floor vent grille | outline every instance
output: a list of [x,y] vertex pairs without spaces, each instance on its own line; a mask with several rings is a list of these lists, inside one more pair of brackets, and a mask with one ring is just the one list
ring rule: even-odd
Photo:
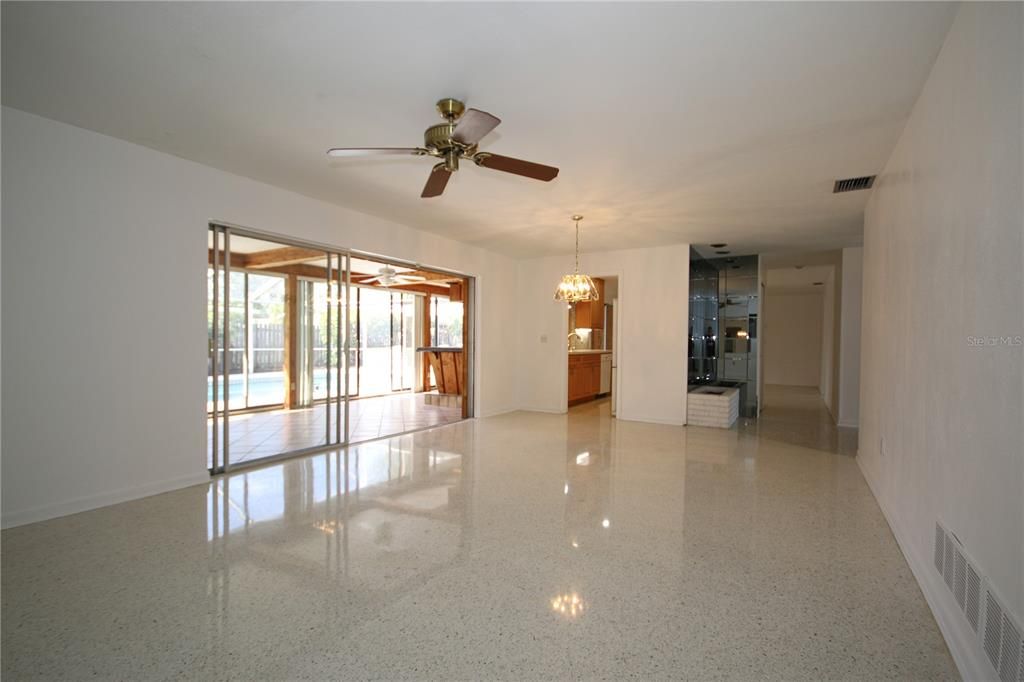
[[1019,652],[1019,664],[1018,677],[1017,682],[1024,682],[1024,638],[1022,638],[1021,644]]
[[1024,641],[1022,630],[1002,604],[991,586],[986,581],[955,535],[938,523],[935,530],[934,565],[953,595],[956,603],[964,614],[973,631],[977,634],[988,659],[1001,682],[1024,682]]
[[945,543],[945,556],[944,561],[943,576],[948,587],[952,591],[954,587],[954,544],[948,537]]
[[991,592],[986,595],[986,613],[984,637],[984,649],[995,669],[998,670],[999,658],[999,651],[1001,643],[1002,613],[1000,606],[995,600]]
[[981,578],[978,573],[970,563],[967,563],[967,574],[966,595],[964,608],[965,614],[975,633],[978,633],[981,622],[982,590]]
[[861,177],[836,180],[834,183],[833,193],[839,193],[870,189],[876,177],[875,175]]
[[943,566],[945,535],[945,531],[937,522],[935,530],[935,539],[934,562],[935,567],[941,575],[943,571]]
[[1004,610],[1002,628],[1002,641],[1000,657],[999,674],[1002,682],[1018,682],[1020,678],[1021,658],[1021,636],[1019,632],[1009,619]]
[[955,548],[954,553],[954,567],[953,594],[962,611],[965,607],[966,591],[966,560],[964,555],[959,548]]

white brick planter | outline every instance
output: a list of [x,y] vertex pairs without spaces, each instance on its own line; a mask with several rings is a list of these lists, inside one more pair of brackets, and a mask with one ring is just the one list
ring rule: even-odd
[[702,426],[720,428],[728,428],[737,420],[739,412],[739,389],[708,386],[704,386],[689,393],[687,397],[687,425]]

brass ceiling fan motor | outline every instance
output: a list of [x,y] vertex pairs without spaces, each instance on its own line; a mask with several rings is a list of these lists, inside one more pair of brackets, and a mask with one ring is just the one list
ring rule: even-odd
[[444,159],[442,164],[447,171],[452,172],[457,171],[459,158],[464,152],[459,150],[458,146],[453,138],[456,127],[456,123],[465,111],[465,105],[460,101],[450,98],[446,98],[437,102],[436,109],[447,122],[430,126],[424,133],[424,145],[431,155],[437,155]]
[[464,103],[453,98],[444,98],[437,102],[436,109],[445,122],[428,127],[424,133],[424,148],[333,148],[328,150],[328,155],[335,157],[349,157],[383,155],[402,155],[431,156],[441,159],[433,168],[421,195],[422,198],[436,197],[443,193],[451,174],[458,171],[460,159],[472,160],[475,165],[548,182],[558,175],[557,168],[485,152],[478,151],[478,143],[502,121],[487,112],[465,107]]

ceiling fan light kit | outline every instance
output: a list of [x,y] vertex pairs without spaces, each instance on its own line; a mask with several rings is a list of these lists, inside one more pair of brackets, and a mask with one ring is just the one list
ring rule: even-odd
[[395,285],[413,284],[424,281],[426,278],[420,275],[415,275],[400,273],[389,266],[385,266],[380,268],[377,275],[364,280],[360,283],[367,284],[375,281],[385,288]]
[[427,198],[439,196],[443,193],[452,174],[458,171],[460,159],[472,161],[478,166],[547,182],[555,178],[559,172],[558,168],[477,150],[478,142],[501,123],[500,119],[488,113],[475,109],[467,109],[461,101],[451,98],[446,98],[439,101],[435,107],[445,122],[428,127],[424,133],[424,146],[411,148],[332,148],[327,152],[330,157],[345,158],[386,155],[432,156],[441,160],[432,169],[420,197]]
[[578,214],[571,217],[575,221],[576,235],[576,256],[574,273],[563,276],[557,286],[554,295],[554,300],[558,302],[573,303],[599,300],[598,290],[592,278],[579,272],[579,222],[584,217]]

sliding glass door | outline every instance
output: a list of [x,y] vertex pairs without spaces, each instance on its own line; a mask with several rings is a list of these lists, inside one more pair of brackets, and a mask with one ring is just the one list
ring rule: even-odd
[[415,339],[414,326],[415,296],[410,293],[379,288],[359,287],[356,293],[358,309],[358,345],[359,357],[357,383],[359,397],[387,395],[395,392],[412,390],[415,370]]
[[[215,285],[230,296],[227,355],[223,356],[225,332],[218,324],[216,336],[217,347],[229,371],[229,408],[233,410],[283,404],[285,391],[283,374],[284,278],[233,270],[230,274],[230,286],[224,290],[224,274],[222,270],[215,283],[213,268],[209,266],[207,276],[208,300],[208,335],[214,337],[212,292]],[[208,366],[207,398],[207,411],[213,411],[214,383],[217,383],[218,408],[223,410],[224,392],[223,376],[212,373],[212,355]]]
[[392,392],[412,391],[415,372],[415,295],[400,292],[391,292],[391,388]]
[[250,408],[285,404],[284,359],[285,293],[286,277],[275,274],[250,273],[246,272],[245,333],[245,384],[244,388],[245,406]]
[[[456,274],[427,270],[413,264],[404,265],[230,226],[210,224],[207,274],[208,358],[207,380],[208,466],[214,474],[258,462],[449,423],[470,416],[472,352],[464,348],[472,280]],[[445,382],[428,381],[435,367],[444,369]]]
[[208,422],[208,466],[212,472],[226,471],[234,466],[347,442],[347,405],[343,397],[346,389],[348,296],[347,255],[336,252],[275,242],[237,228],[215,225],[210,230],[207,283],[209,352],[207,398]]

